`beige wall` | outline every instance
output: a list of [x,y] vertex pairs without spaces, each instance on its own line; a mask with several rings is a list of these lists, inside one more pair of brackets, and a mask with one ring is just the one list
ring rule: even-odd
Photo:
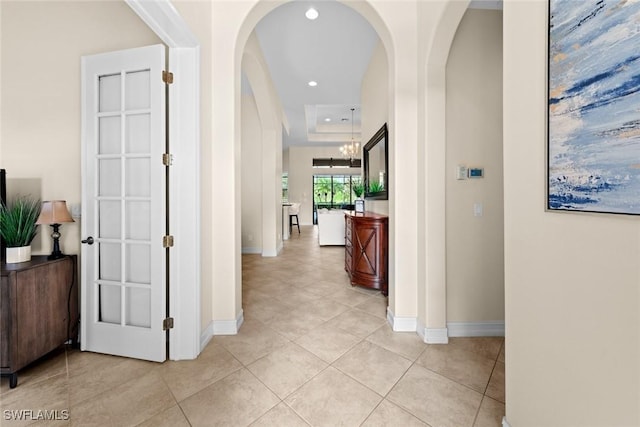
[[213,316],[213,303],[214,299],[213,290],[213,263],[205,261],[213,257],[214,240],[211,236],[213,235],[213,211],[220,208],[219,200],[215,201],[212,195],[212,186],[214,166],[212,134],[212,100],[213,94],[211,81],[213,64],[212,57],[212,7],[211,2],[175,0],[172,2],[191,30],[196,36],[200,45],[200,150],[201,159],[200,163],[201,185],[200,191],[201,199],[201,230],[203,238],[201,240],[201,329],[205,330],[210,324]]
[[543,426],[640,426],[640,224],[637,217],[545,212],[545,101],[547,16],[545,0],[524,2],[506,1],[504,7],[504,135],[505,221],[506,365],[507,419],[513,427]]
[[[80,57],[85,55],[161,43],[158,39],[124,2],[103,1],[85,2],[60,2],[56,1],[32,2],[2,0],[1,5],[1,56],[2,72],[0,86],[0,102],[3,107],[0,118],[0,167],[7,169],[9,192],[21,188],[44,200],[65,199],[70,207],[79,206],[81,198],[80,93]],[[61,249],[66,253],[79,253],[79,218],[76,223],[64,225],[61,229]],[[43,229],[33,243],[33,253],[51,253],[51,230]]]
[[[470,10],[465,13],[454,39],[447,64],[446,100],[447,104],[446,193],[447,322],[504,321],[503,169],[502,162],[502,11]],[[457,180],[455,176],[456,165],[484,168],[485,178]],[[474,216],[474,205],[482,205],[482,216]]]
[[200,189],[201,201],[201,256],[201,327],[203,331],[210,323],[213,315],[213,264],[203,260],[210,260],[213,255],[213,211],[218,208],[211,195],[211,185],[205,184],[213,182],[213,174],[212,124],[210,118],[212,114],[212,70],[213,64],[211,51],[212,41],[212,7],[210,2],[179,0],[173,0],[172,3],[180,14],[186,21],[189,28],[196,36],[200,45],[200,154],[201,158],[200,167],[201,185]]
[[289,150],[287,149],[283,149],[283,153],[282,157],[283,161],[283,173],[288,173],[289,169]]
[[242,251],[248,253],[262,253],[262,130],[257,108],[253,95],[246,94],[242,96]]
[[[371,60],[363,78],[361,94],[362,114],[362,145],[363,147],[384,124],[389,122],[389,115],[388,111],[389,105],[388,79],[389,79],[387,55],[383,44],[379,43],[373,52]],[[389,214],[389,200],[365,200],[365,206],[366,210],[383,214]],[[395,141],[389,141],[390,146],[387,149],[392,150],[395,145]],[[394,171],[387,171],[387,177],[392,176]],[[391,170],[391,163],[389,164]]]
[[[242,181],[241,190],[243,194],[247,190],[252,194],[258,185],[260,199],[253,201],[255,205],[260,204],[259,209],[261,220],[260,229],[255,231],[261,231],[261,252],[263,256],[277,256],[282,244],[282,206],[281,187],[282,165],[282,137],[283,125],[286,121],[279,97],[271,78],[270,72],[257,38],[254,31],[249,38],[245,46],[242,61],[242,69],[250,85],[254,100],[259,121],[259,139],[252,142],[259,149],[261,160],[251,174],[255,178]],[[241,155],[241,168],[245,169],[244,160]],[[244,121],[242,127],[241,136],[244,132]]]
[[289,201],[294,202],[301,203],[299,216],[300,224],[305,225],[312,224],[313,216],[313,175],[346,175],[350,174],[359,175],[361,169],[345,168],[334,169],[324,168],[313,169],[312,164],[313,158],[341,158],[339,147],[288,147],[289,175],[288,174],[289,189]]

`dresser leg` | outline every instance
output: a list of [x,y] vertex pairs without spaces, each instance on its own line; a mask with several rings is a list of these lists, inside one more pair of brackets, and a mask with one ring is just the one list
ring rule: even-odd
[[9,374],[9,384],[11,389],[15,388],[17,385],[18,380],[18,376],[16,372]]

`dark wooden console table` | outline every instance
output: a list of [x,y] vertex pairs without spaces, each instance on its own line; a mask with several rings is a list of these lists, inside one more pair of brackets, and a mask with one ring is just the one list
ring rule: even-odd
[[0,300],[0,374],[10,377],[10,389],[17,386],[17,371],[60,346],[69,340],[76,341],[78,334],[78,303],[77,258],[74,254],[60,259],[49,261],[46,256],[33,256],[30,262],[11,264],[1,263]]
[[352,286],[357,285],[380,290],[384,296],[388,295],[388,216],[370,212],[358,213],[350,211],[345,214],[345,269],[350,277]]

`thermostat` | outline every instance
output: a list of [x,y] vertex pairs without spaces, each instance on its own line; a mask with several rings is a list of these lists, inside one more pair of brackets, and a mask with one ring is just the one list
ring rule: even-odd
[[483,178],[484,176],[484,169],[482,168],[468,168],[468,178]]

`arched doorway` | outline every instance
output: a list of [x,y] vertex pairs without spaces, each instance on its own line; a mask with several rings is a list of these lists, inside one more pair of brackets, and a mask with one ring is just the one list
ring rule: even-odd
[[[273,157],[282,155],[281,141],[272,141],[270,137],[276,135],[281,125],[286,126],[288,122],[293,124],[291,115],[283,119],[281,112],[282,108],[280,101],[269,94],[275,91],[271,82],[270,74],[275,70],[269,70],[266,62],[273,68],[274,62],[265,60],[264,56],[268,56],[270,46],[266,44],[264,38],[257,42],[259,37],[274,37],[272,33],[266,33],[264,21],[255,18],[258,37],[251,28],[251,32],[244,46],[242,60],[243,86],[248,79],[251,87],[248,91],[244,86],[241,92],[243,111],[243,120],[249,120],[255,127],[255,119],[246,118],[244,111],[249,91],[256,103],[250,109],[257,109],[262,128],[258,130],[247,129],[243,123],[242,128],[244,133],[251,133],[251,137],[242,136],[243,152],[242,169],[243,179],[247,178],[247,160],[255,167],[263,168],[261,179],[253,179],[250,184],[243,183],[242,187],[243,199],[242,216],[244,221],[251,223],[248,232],[242,226],[242,243],[243,253],[260,253],[264,256],[275,256],[278,252],[274,245],[280,236],[275,234],[280,230],[275,226],[284,223],[280,220],[272,221],[281,213],[280,204],[280,194],[279,181],[277,187],[273,185],[273,169],[279,174],[282,163]],[[373,117],[371,123],[363,134],[363,145],[384,124],[389,122],[390,100],[386,87],[389,81],[388,74],[387,50],[370,23],[363,17],[363,13],[353,9],[351,3],[342,4],[338,2],[325,2],[317,7],[325,23],[330,23],[329,28],[325,29],[327,37],[331,36],[334,40],[344,40],[348,35],[342,34],[343,38],[334,34],[340,28],[359,33],[350,35],[351,46],[356,49],[360,46],[360,51],[354,52],[350,56],[363,56],[361,51],[371,52],[366,58],[363,69],[368,70],[367,65],[372,61],[374,50],[380,58],[376,63],[376,70],[384,66],[383,80],[384,86],[374,88],[380,95],[372,102],[383,105],[375,110],[382,109],[384,113],[368,114]],[[286,4],[279,4],[277,8],[260,9],[260,15],[272,25],[277,18],[283,20],[282,24],[277,26],[278,30],[277,34],[286,34],[297,33],[301,39],[305,37],[299,34],[306,29],[303,25],[311,21],[302,18],[307,6],[299,2],[291,2]],[[360,95],[346,102],[343,93],[331,93],[331,84],[321,78],[323,89],[318,89],[332,94],[321,96],[327,104],[344,104],[360,106],[364,101]],[[255,143],[255,137],[262,137],[262,144],[256,146],[257,150],[262,150],[264,158],[261,162],[257,162],[251,150],[247,150],[244,144]],[[258,210],[263,217],[262,225],[265,229],[271,227],[270,232],[255,233],[255,216]],[[299,18],[302,27],[295,31],[290,28],[283,28],[288,23]],[[342,63],[333,67],[338,74],[349,74]],[[262,237],[262,251],[257,247],[251,245],[257,235]],[[259,181],[262,188],[262,194],[256,194],[254,187]],[[318,23],[313,23],[315,29],[314,34],[320,36],[321,31],[317,29]],[[311,211],[312,201],[307,199],[307,213]],[[291,43],[285,37],[281,42],[288,48]],[[245,194],[250,192],[254,195],[248,203]],[[382,213],[386,213],[388,202],[385,200]],[[339,157],[338,146],[334,146],[335,152],[334,157]],[[357,89],[358,94],[363,83],[358,80]],[[368,45],[370,34],[376,39]],[[289,63],[290,67],[286,71],[299,66]],[[317,57],[307,58],[308,62],[315,61]],[[305,106],[316,103],[313,101],[305,102]],[[251,204],[252,209],[245,208],[244,204]],[[243,44],[239,41],[236,48],[240,49]],[[305,186],[310,184],[311,179],[304,181]],[[294,85],[292,81],[288,78],[287,85]],[[252,12],[256,11],[261,6],[257,4]],[[368,121],[362,118],[363,128]],[[301,187],[302,183],[299,178],[296,183]],[[359,36],[364,40],[354,42]],[[291,175],[289,188],[292,192]],[[331,59],[326,57],[326,62],[331,63]],[[295,52],[300,52],[300,49],[291,49]],[[308,188],[307,194],[314,194]],[[245,22],[252,20],[251,15]],[[345,22],[349,22],[350,26],[345,26]],[[374,14],[371,10],[364,12]],[[282,54],[285,58],[291,55]],[[294,125],[298,125],[300,121],[296,121]],[[297,54],[302,57],[304,52]],[[331,125],[323,124],[325,128]],[[310,132],[310,141],[313,136]],[[277,153],[273,153],[275,147]],[[389,34],[385,31],[387,38]]]
[[[377,31],[387,51],[389,62],[389,91],[390,167],[393,171],[390,206],[390,264],[389,321],[397,331],[416,331],[429,342],[446,342],[446,286],[444,280],[444,239],[437,236],[444,221],[444,179],[441,165],[433,165],[444,158],[444,112],[438,107],[444,104],[444,60],[453,36],[466,7],[466,2],[363,2],[347,4],[362,14]],[[242,322],[241,291],[239,170],[240,112],[240,74],[243,49],[256,23],[270,11],[282,3],[258,1],[229,4],[212,14],[213,55],[217,62],[213,72],[214,88],[212,124],[214,131],[211,150],[217,154],[212,160],[211,210],[213,220],[210,225],[213,244],[203,261],[215,279],[211,286],[212,333],[234,333]],[[225,209],[216,210],[212,200],[225,200]],[[234,44],[227,43],[231,34],[236,35]]]

